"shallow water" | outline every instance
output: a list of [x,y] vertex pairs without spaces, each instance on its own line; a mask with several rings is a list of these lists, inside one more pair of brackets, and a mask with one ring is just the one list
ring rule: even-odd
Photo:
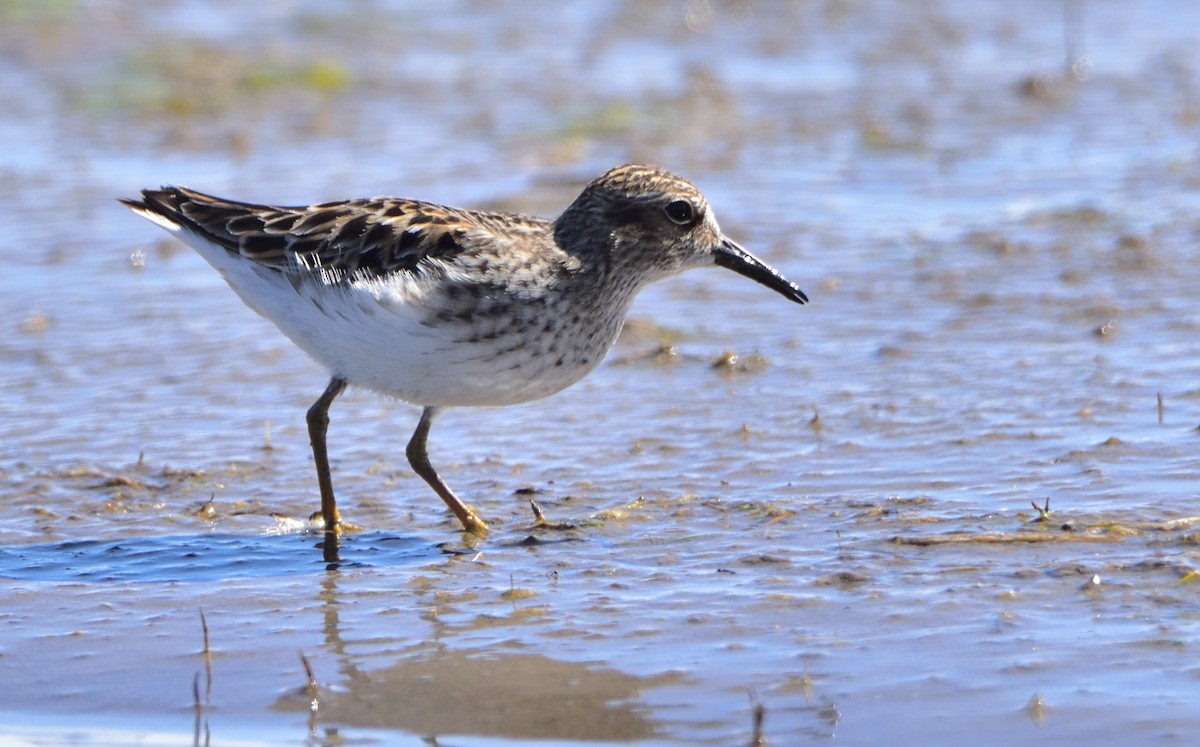
[[[749,744],[756,701],[769,743],[1191,744],[1200,733],[1197,476],[1200,184],[1200,76],[1193,50],[1200,12],[1189,3],[846,3],[505,4],[462,1],[423,9],[382,1],[331,12],[318,3],[159,3],[144,16],[119,3],[0,3],[0,90],[1,176],[0,367],[0,462],[8,520],[0,528],[0,669],[11,684],[0,707],[0,735],[16,744],[286,743],[515,744]],[[236,298],[198,256],[114,203],[142,187],[174,182],[237,198],[290,203],[385,193],[554,215],[592,175],[627,160],[656,161],[703,188],[727,232],[794,279],[814,301],[801,309],[730,273],[699,270],[646,291],[609,362],[567,393],[512,409],[451,411],[438,421],[429,448],[444,477],[495,526],[487,540],[466,539],[403,458],[417,410],[356,392],[335,403],[329,440],[345,514],[366,529],[343,540],[335,562],[301,523],[318,505],[303,415],[327,377]],[[300,651],[313,665],[320,708],[312,715]],[[559,528],[535,526],[531,495]]]

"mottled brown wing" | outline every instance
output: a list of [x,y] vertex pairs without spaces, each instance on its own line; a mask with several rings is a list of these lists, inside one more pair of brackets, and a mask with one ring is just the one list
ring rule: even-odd
[[239,202],[211,196],[180,187],[165,187],[158,190],[143,190],[143,202],[123,200],[131,208],[154,212],[233,252],[266,266],[288,271],[300,267],[335,271],[339,277],[355,278],[384,276],[398,272],[415,271],[422,259],[448,259],[464,251],[470,230],[477,225],[471,213],[415,200],[387,198],[356,199],[297,207],[274,206]]

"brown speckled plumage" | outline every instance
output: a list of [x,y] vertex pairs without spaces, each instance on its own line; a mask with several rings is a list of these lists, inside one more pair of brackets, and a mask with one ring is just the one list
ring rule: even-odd
[[578,381],[597,365],[614,342],[635,295],[648,284],[692,267],[717,265],[732,269],[801,304],[808,300],[796,286],[722,234],[702,194],[688,181],[655,166],[625,165],[601,175],[554,221],[526,215],[457,209],[409,199],[369,198],[291,207],[235,202],[176,186],[143,191],[141,199],[121,202],[184,239],[212,264],[250,307],[269,319],[332,374],[332,382],[308,414],[326,527],[332,531],[340,522],[330,484],[324,442],[328,406],[348,383],[395,396],[426,408],[408,449],[411,463],[470,530],[487,526],[444,485],[428,462],[424,441],[434,417],[441,407],[512,404],[550,395]]
[[143,202],[124,201],[136,210],[142,206],[170,218],[225,249],[267,267],[290,272],[297,267],[322,267],[343,277],[370,278],[417,270],[422,260],[443,260],[474,251],[486,250],[490,239],[503,234],[519,241],[525,237],[545,235],[549,222],[538,218],[451,208],[414,200],[390,198],[359,199],[291,207],[235,202],[179,187],[143,191]]

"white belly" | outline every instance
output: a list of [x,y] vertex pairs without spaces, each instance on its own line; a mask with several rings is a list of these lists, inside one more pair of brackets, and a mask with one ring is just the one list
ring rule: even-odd
[[577,314],[563,298],[551,305],[543,299],[528,300],[504,313],[438,319],[430,310],[445,301],[439,279],[403,276],[329,284],[310,277],[302,281],[230,253],[185,233],[183,237],[215,267],[248,306],[275,324],[290,339],[333,374],[355,385],[423,406],[485,406],[514,404],[548,396],[576,383],[596,367],[615,341],[629,303],[603,314]]

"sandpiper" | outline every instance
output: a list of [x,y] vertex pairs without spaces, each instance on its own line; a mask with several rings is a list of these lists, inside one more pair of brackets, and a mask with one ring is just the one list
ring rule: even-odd
[[704,197],[693,184],[659,167],[624,164],[595,179],[555,221],[519,214],[459,209],[409,199],[369,198],[287,207],[233,201],[174,186],[142,191],[142,199],[120,201],[198,250],[249,307],[275,324],[284,334],[331,373],[331,381],[307,413],[325,531],[336,532],[343,526],[333,491],[326,445],[329,406],[349,386],[361,387],[424,407],[406,451],[411,466],[445,502],[469,532],[485,533],[488,525],[446,485],[428,459],[427,442],[432,421],[446,407],[510,405],[549,396],[579,381],[599,364],[615,341],[634,298],[646,285],[690,268],[714,265],[731,269],[803,305],[808,299],[794,283],[723,235]]

